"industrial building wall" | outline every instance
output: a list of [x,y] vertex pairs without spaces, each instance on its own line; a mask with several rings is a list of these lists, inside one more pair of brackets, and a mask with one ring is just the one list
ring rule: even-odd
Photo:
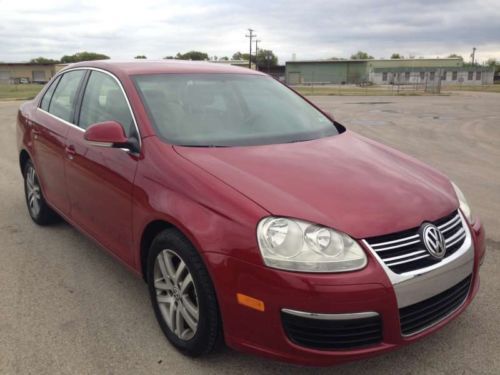
[[394,59],[374,60],[368,61],[368,70],[371,71],[377,68],[457,68],[463,66],[463,60],[459,58],[444,58],[442,59]]
[[286,77],[287,83],[292,85],[297,84],[310,84],[314,83],[321,84],[336,84],[359,83],[367,79],[366,65],[365,61],[353,62],[332,61],[332,62],[303,63],[297,62],[287,62],[286,67]]
[[456,75],[456,79],[454,79],[453,72],[451,71],[446,72],[446,77],[443,76],[442,85],[458,85],[462,84],[467,85],[479,85],[494,84],[494,71],[492,70],[490,71],[478,69],[479,70],[472,70],[464,70],[458,71]]
[[447,85],[481,85],[494,83],[494,72],[480,68],[476,69],[465,68],[448,70],[444,69],[429,69],[421,68],[414,71],[391,71],[391,69],[387,69],[370,73],[369,78],[371,83],[380,85],[389,84],[422,84],[427,83],[431,84],[436,82],[441,74],[441,79],[440,83],[442,86]]
[[18,64],[0,64],[0,83],[19,83],[19,79],[26,79],[30,82],[38,82],[43,83],[48,82],[55,72],[54,65],[46,65],[28,64],[24,65]]

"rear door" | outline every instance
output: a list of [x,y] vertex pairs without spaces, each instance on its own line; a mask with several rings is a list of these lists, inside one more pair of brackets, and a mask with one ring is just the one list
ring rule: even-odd
[[84,70],[75,70],[63,74],[54,81],[44,95],[38,108],[33,114],[32,118],[28,120],[32,127],[32,136],[34,152],[34,160],[38,175],[40,179],[45,197],[49,203],[64,214],[68,214],[70,206],[65,183],[64,167],[66,140],[67,133],[72,124],[75,106],[79,88],[85,74]]
[[138,131],[126,97],[118,80],[110,74],[102,71],[92,70],[84,89],[77,121],[78,127],[70,129],[67,136],[67,147],[72,153],[72,157],[66,160],[66,179],[71,207],[71,217],[75,222],[107,248],[111,250],[126,262],[131,262],[132,226],[131,208],[133,183],[138,162],[138,155],[116,148],[106,148],[93,146],[84,141],[84,131],[93,124],[105,121],[112,120],[120,123],[128,136],[138,137]]

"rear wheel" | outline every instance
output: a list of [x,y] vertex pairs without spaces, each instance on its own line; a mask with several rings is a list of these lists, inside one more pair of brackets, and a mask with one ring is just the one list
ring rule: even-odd
[[169,341],[179,350],[188,356],[198,356],[210,353],[215,349],[220,337],[221,327],[217,302],[215,292],[211,280],[199,254],[189,241],[180,233],[173,229],[167,229],[160,233],[153,242],[148,255],[148,271],[147,276],[150,295],[156,317],[162,330]]
[[31,160],[28,160],[24,167],[24,182],[26,203],[30,215],[34,222],[40,225],[48,225],[58,220],[58,216],[47,204],[43,195],[35,168]]

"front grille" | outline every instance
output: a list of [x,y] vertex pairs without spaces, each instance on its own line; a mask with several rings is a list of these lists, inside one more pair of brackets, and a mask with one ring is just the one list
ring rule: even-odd
[[468,294],[472,277],[470,276],[454,286],[443,292],[428,299],[400,309],[399,309],[401,329],[403,335],[409,335],[414,334],[438,322],[443,319],[461,306]]
[[285,331],[290,340],[299,345],[306,347],[323,350],[330,350],[347,349],[364,347],[376,344],[382,342],[382,327],[381,320],[379,315],[365,318],[344,320],[336,320],[316,319],[298,316],[282,312],[282,319]]
[[[431,256],[422,242],[417,227],[409,230],[392,234],[376,237],[366,239],[367,244],[371,247],[389,268],[396,273],[403,273],[423,268],[442,261]],[[457,210],[451,214],[432,223],[440,229],[446,241],[446,251],[445,258],[451,255],[461,247],[466,237],[466,231],[462,224],[462,220]]]

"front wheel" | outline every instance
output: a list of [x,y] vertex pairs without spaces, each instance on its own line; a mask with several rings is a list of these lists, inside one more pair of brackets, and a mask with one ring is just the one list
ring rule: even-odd
[[156,317],[162,330],[169,341],[179,350],[183,353],[190,356],[198,356],[210,353],[215,349],[220,338],[221,326],[215,291],[208,273],[199,254],[189,241],[180,233],[173,229],[167,229],[160,233],[153,242],[148,255],[147,278],[150,295]]

